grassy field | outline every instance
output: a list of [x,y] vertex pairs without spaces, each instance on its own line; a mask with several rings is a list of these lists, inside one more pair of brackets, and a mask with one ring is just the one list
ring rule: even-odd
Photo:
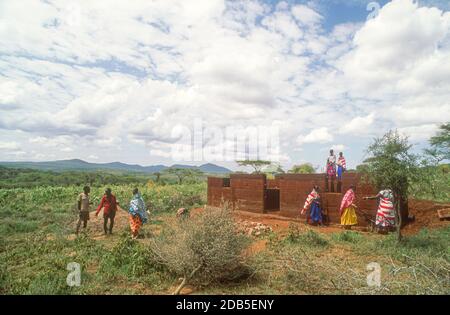
[[[178,276],[156,261],[151,254],[148,240],[159,235],[173,220],[175,210],[181,206],[196,207],[205,203],[206,193],[206,183],[185,185],[143,185],[139,187],[145,199],[150,202],[153,213],[151,223],[143,227],[144,240],[132,241],[125,226],[118,226],[114,235],[109,238],[98,238],[92,233],[75,238],[73,234],[76,219],[75,202],[80,190],[79,186],[15,189],[0,189],[0,294],[170,294],[178,281]],[[419,234],[407,237],[403,244],[397,244],[393,235],[386,236],[357,232],[337,232],[331,233],[299,224],[291,224],[284,233],[272,232],[258,238],[251,238],[250,250],[245,255],[245,262],[250,272],[248,276],[232,282],[217,282],[195,285],[193,293],[206,294],[222,293],[237,294],[449,294],[450,266],[450,227],[434,230],[422,230]],[[82,286],[70,287],[66,284],[67,266],[69,262],[78,262],[82,267]],[[369,287],[366,280],[368,273],[367,264],[377,262],[381,268],[381,287]],[[127,204],[131,196],[132,184],[111,187],[119,202]],[[97,205],[103,192],[103,188],[92,188],[92,201]]]

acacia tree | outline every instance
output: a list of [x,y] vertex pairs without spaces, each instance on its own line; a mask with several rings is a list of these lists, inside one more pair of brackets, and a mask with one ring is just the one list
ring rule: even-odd
[[272,164],[272,162],[271,161],[259,160],[242,160],[240,161],[236,161],[236,163],[240,166],[249,166],[253,168],[257,174],[261,173],[261,169],[264,165],[265,166]]
[[392,189],[394,196],[394,207],[396,214],[396,221],[398,241],[402,240],[401,228],[403,219],[408,217],[407,211],[402,212],[401,205],[407,200],[409,183],[415,178],[418,168],[417,156],[410,152],[412,145],[409,144],[407,137],[403,137],[396,131],[389,131],[383,137],[374,139],[374,141],[367,149],[368,158],[364,161],[365,165],[362,169],[369,181],[379,189]]
[[160,181],[161,173],[159,172],[155,172],[154,174],[156,177],[156,183],[159,183]]
[[415,184],[416,193],[420,196],[424,198],[431,196],[436,200],[446,201],[450,193],[448,182],[448,175],[447,175],[449,166],[441,163],[444,160],[450,160],[450,123],[447,123],[440,126],[438,133],[429,140],[431,147],[425,150],[421,164],[420,180]]
[[429,152],[439,160],[450,160],[450,122],[441,125],[437,134],[430,139],[430,143],[432,147],[428,152]]
[[315,173],[315,169],[311,163],[303,163],[305,164],[296,165],[295,164],[289,172],[289,173],[300,174],[313,174]]

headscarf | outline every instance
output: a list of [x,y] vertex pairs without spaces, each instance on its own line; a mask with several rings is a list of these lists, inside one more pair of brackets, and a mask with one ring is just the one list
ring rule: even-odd
[[148,215],[147,215],[145,203],[140,193],[136,193],[138,194],[135,194],[130,202],[129,213],[134,216],[138,214],[142,221],[142,223],[146,223],[148,219]]
[[349,189],[344,196],[341,203],[340,210],[341,215],[343,211],[343,210],[347,208],[354,203],[355,199],[355,194],[353,190],[354,189]]

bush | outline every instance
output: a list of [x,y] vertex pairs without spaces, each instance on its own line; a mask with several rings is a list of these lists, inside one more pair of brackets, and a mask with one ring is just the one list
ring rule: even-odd
[[153,240],[151,247],[152,252],[158,262],[167,267],[170,273],[185,278],[175,294],[188,282],[199,284],[208,284],[212,282],[218,282],[222,283],[237,280],[248,274],[248,269],[245,265],[245,259],[243,252],[248,244],[248,238],[237,231],[237,227],[228,209],[211,209],[186,220],[182,220],[165,230],[158,238]]

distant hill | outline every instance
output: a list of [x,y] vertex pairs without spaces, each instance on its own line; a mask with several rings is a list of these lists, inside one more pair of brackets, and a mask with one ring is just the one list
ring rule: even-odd
[[[105,163],[91,163],[78,159],[73,159],[71,160],[65,160],[41,162],[0,162],[0,166],[12,168],[22,168],[57,171],[77,170],[81,171],[108,170],[132,172],[153,173],[163,171],[169,167],[164,165],[154,165],[150,166],[132,165],[119,162]],[[213,164],[209,163],[199,166],[193,166],[178,164],[172,165],[171,167],[182,168],[189,168],[198,169],[206,173],[231,173],[232,171],[226,168]]]

